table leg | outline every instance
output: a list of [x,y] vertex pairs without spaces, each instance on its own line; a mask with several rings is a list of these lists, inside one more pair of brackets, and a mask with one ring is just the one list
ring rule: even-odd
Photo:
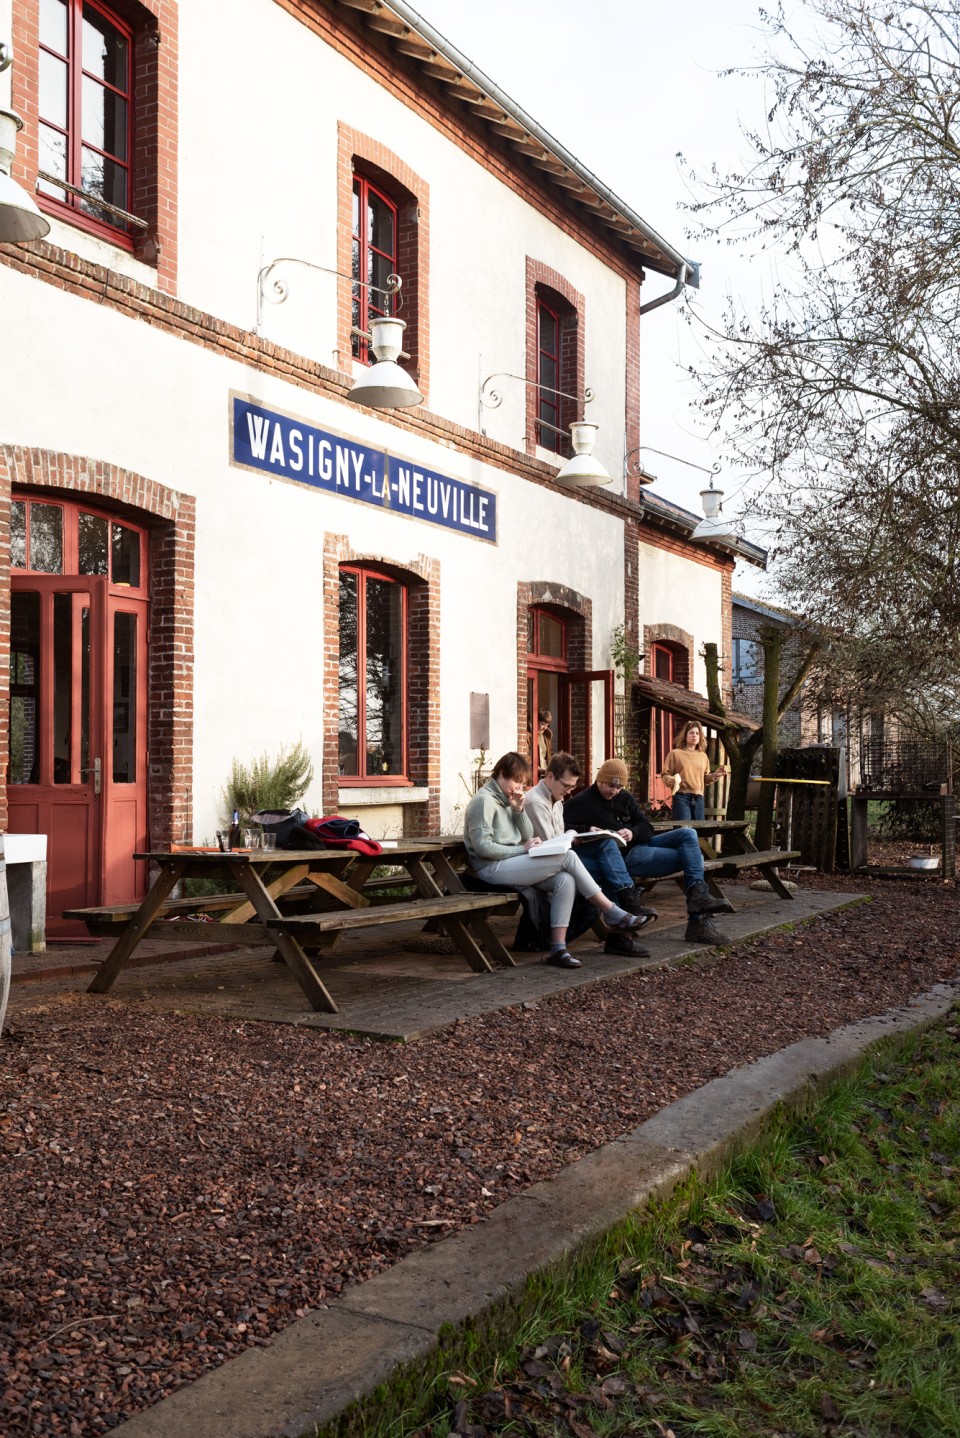
[[[418,873],[414,872],[415,862],[408,863],[408,869],[423,897],[431,897],[435,894],[451,894],[467,892],[461,879],[445,854],[438,852],[428,856],[437,878],[431,877],[423,864],[418,863]],[[487,919],[477,916],[471,920],[469,937],[474,948],[482,946],[497,963],[504,967],[516,967],[515,961],[492,929]],[[472,968],[481,972],[466,951],[461,944],[461,950]],[[481,950],[481,956],[484,960],[484,969],[489,971],[491,967]],[[425,891],[429,884],[430,892]]]
[[[292,936],[281,931],[273,931],[273,939],[278,953],[294,974],[315,1011],[338,1013],[338,1007],[319,977],[305,952]],[[279,909],[253,868],[244,865],[231,866],[231,872],[249,899],[258,917],[266,924],[268,919],[281,917]]]
[[151,926],[156,916],[181,877],[181,865],[175,864],[164,865],[135,915],[124,929],[113,949],[98,970],[88,988],[87,992],[104,993],[109,991],[117,976]]
[[758,866],[759,872],[770,884],[772,889],[783,899],[793,900],[794,896],[782,881],[776,867],[773,864]]
[[[280,897],[309,875],[309,865],[301,864],[287,870],[266,886],[258,873],[258,882],[263,890],[275,898]],[[236,925],[242,924],[254,916],[256,911],[250,902],[245,902],[230,911],[220,922]]]

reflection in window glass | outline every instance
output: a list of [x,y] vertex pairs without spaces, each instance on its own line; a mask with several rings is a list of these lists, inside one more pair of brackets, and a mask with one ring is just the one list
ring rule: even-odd
[[128,44],[127,40],[109,21],[86,3],[83,8],[82,43],[82,63],[84,71],[119,89],[126,89]]
[[30,508],[30,550],[28,567],[33,570],[48,573],[61,573],[63,560],[63,510],[58,506],[34,503]]
[[359,714],[358,667],[358,575],[344,571],[340,576],[339,607],[339,773],[354,775],[358,773]]
[[541,613],[539,617],[539,652],[542,657],[563,658],[564,628],[560,621],[548,614]]
[[345,569],[340,575],[340,680],[339,745],[340,773],[369,779],[403,774],[405,758],[404,723],[406,596],[405,586],[385,578]]
[[398,584],[371,578],[366,581],[365,730],[367,775],[402,773],[402,609],[403,591]]
[[114,617],[113,756],[113,782],[118,783],[133,783],[136,779],[136,615],[118,612]]
[[77,782],[71,771],[72,709],[73,701],[73,597],[69,594],[55,594],[54,598],[53,631],[53,653],[54,665],[53,688],[53,780],[56,784]]
[[27,552],[26,541],[26,504],[22,501],[13,501],[11,505],[11,566],[15,568],[25,568]]
[[113,523],[112,528],[112,581],[114,585],[126,585],[137,588],[140,584],[140,534],[117,523]]
[[11,598],[9,769],[9,783],[26,784],[39,782],[39,736],[38,732],[39,694],[40,599],[37,593],[13,593]]
[[95,515],[80,513],[78,524],[79,574],[107,576],[108,572],[108,520]]
[[67,14],[65,0],[41,0],[39,14],[39,37],[41,44],[50,48],[63,55],[67,54]]
[[735,683],[751,683],[758,682],[762,676],[762,647],[758,641],[740,638],[733,641],[733,678]]
[[80,750],[80,769],[85,771],[90,769],[91,705],[91,653],[90,610],[86,607],[82,609],[81,626],[81,711]]

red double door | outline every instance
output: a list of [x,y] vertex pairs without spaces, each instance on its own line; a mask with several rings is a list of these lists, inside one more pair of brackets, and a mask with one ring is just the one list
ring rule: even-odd
[[9,832],[48,835],[47,938],[84,936],[85,927],[62,920],[63,909],[131,901],[143,895],[145,876],[131,856],[147,839],[147,600],[111,588],[105,576],[14,573],[11,580],[10,739],[7,792]]

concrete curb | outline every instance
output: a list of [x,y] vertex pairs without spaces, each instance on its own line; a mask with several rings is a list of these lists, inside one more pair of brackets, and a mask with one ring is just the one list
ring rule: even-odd
[[759,1132],[777,1108],[803,1109],[827,1084],[854,1069],[872,1045],[928,1027],[947,1014],[960,997],[960,978],[919,996],[904,1007],[839,1029],[824,1039],[804,1040],[714,1081],[674,1103],[632,1131],[496,1209],[488,1219],[410,1256],[286,1329],[268,1348],[253,1348],[111,1431],[115,1438],[178,1438],[199,1433],[205,1438],[308,1438],[327,1428],[343,1434],[369,1431],[369,1418],[390,1416],[390,1405],[378,1387],[406,1370],[411,1380],[455,1364],[461,1346],[510,1326],[521,1309],[530,1277],[588,1252],[637,1210],[669,1192],[692,1171],[709,1175],[733,1149]]

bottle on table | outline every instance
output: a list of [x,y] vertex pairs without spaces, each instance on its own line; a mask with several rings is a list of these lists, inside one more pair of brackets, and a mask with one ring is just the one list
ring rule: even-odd
[[231,849],[237,850],[242,847],[242,833],[240,823],[239,811],[235,809],[232,815],[232,819],[229,832],[229,844]]

